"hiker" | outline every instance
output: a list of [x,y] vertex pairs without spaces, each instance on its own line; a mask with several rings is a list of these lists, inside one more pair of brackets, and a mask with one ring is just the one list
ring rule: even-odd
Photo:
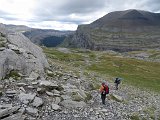
[[100,88],[101,97],[102,101],[102,104],[106,105],[105,104],[106,94],[109,94],[109,88],[107,84],[104,83],[106,82],[103,82]]
[[118,85],[120,84],[121,80],[122,79],[117,77],[114,82],[115,83],[115,87],[117,91],[118,89]]

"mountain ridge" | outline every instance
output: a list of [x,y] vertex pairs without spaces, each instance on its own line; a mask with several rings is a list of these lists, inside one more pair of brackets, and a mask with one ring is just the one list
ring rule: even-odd
[[74,47],[91,49],[96,50],[113,50],[122,52],[126,51],[139,50],[153,48],[159,48],[160,44],[160,34],[159,36],[160,28],[160,14],[158,13],[153,13],[145,11],[133,10],[127,10],[125,11],[118,11],[109,13],[106,15],[90,24],[84,25],[79,25],[75,34],[66,39],[63,44],[64,47]]
[[[129,10],[123,11],[117,11],[109,13],[101,18],[95,21],[88,26],[92,26],[91,27],[95,24],[99,23],[103,24],[104,27],[106,23],[106,26],[110,26],[111,25],[116,26],[118,25],[119,27],[120,22],[123,26],[123,24],[127,24],[128,23],[123,23],[123,21],[128,20],[132,20],[130,21],[137,20],[142,20],[143,22],[146,21],[144,22],[149,21],[145,24],[143,24],[148,26],[151,25],[160,25],[159,21],[160,19],[160,14],[158,13],[153,13],[145,11],[133,9]],[[139,22],[141,23],[141,21],[136,21]],[[159,19],[157,20],[154,19]],[[135,25],[137,25],[136,23]],[[101,25],[100,27],[102,27]]]

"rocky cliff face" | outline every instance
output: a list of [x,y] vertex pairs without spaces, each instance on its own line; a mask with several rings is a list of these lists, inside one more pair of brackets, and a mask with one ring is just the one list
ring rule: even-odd
[[67,46],[71,47],[86,48],[93,46],[94,46],[94,44],[91,40],[90,42],[90,35],[89,33],[88,35],[89,31],[84,25],[80,25],[82,26],[79,26],[75,34],[74,35],[70,35],[70,36],[66,38],[62,44],[62,46],[69,47]]
[[21,74],[23,76],[28,76],[32,73],[33,75],[33,72],[39,75],[39,76],[43,76],[44,74],[44,69],[49,66],[44,54],[43,55],[42,49],[35,45],[28,39],[23,35],[20,33],[15,33],[7,31],[2,23],[0,26],[0,59],[0,79],[5,78],[8,73],[9,75],[11,71],[16,71],[18,75],[19,74]]
[[67,47],[76,47],[87,48],[97,50],[110,50],[123,51],[138,50],[152,48],[159,48],[160,44],[160,34],[159,36],[160,28],[160,14],[158,13],[153,13],[144,11],[134,10],[127,10],[125,11],[119,11],[110,13],[99,19],[88,25],[80,25],[77,30],[75,34],[69,38],[66,39],[63,45]]

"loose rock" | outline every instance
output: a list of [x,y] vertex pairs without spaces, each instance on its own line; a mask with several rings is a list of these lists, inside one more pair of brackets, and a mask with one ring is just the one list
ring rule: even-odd
[[41,98],[37,97],[36,96],[32,104],[34,107],[39,107],[43,105],[43,100]]
[[26,109],[26,113],[30,115],[35,117],[38,116],[38,109],[29,107],[27,108]]
[[20,101],[25,104],[27,104],[32,101],[33,101],[36,95],[37,94],[30,94],[32,93],[26,94],[24,93],[20,93],[18,96]]
[[60,110],[60,106],[56,104],[52,104],[52,109],[55,110]]

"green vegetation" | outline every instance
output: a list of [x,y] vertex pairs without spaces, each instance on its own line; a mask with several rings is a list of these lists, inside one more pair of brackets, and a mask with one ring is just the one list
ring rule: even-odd
[[158,51],[149,51],[153,53],[149,56],[149,58],[154,59],[160,59],[160,52]]
[[5,47],[5,43],[6,39],[5,37],[0,36],[0,47]]
[[55,77],[55,74],[51,73],[47,73],[47,76],[51,77]]
[[13,70],[9,72],[10,73],[6,75],[5,79],[9,79],[11,77],[16,80],[19,80],[21,76],[19,75],[18,71],[14,70]]
[[[76,49],[69,49],[70,52],[68,53],[61,52],[54,48],[44,48],[44,50],[47,55],[51,61],[54,61],[54,63],[59,64],[64,67],[64,69],[70,70],[74,72],[76,73],[74,74],[79,74],[78,70],[83,70],[83,75],[84,75],[88,78],[90,78],[95,81],[97,80],[98,76],[105,76],[111,79],[117,77],[117,76],[123,78],[123,83],[125,84],[129,84],[138,87],[142,89],[153,90],[151,91],[159,92],[160,90],[160,62],[152,62],[134,59],[132,58],[125,58],[121,55],[117,53],[102,52]],[[155,52],[152,51],[150,55],[154,56]],[[89,74],[90,73],[94,73],[94,76]],[[160,54],[160,52],[157,51],[156,54]],[[94,90],[97,85],[96,86],[92,86]]]
[[87,102],[92,99],[92,95],[90,93],[86,93],[86,97],[87,96],[84,101]]
[[124,102],[116,98],[113,94],[109,94],[109,99],[111,99],[118,102]]
[[95,82],[95,79],[93,82],[89,84],[89,88],[92,90],[96,90],[100,88],[100,84],[97,82]]
[[134,115],[133,115],[129,118],[132,120],[140,120],[138,115],[136,114]]
[[148,55],[148,59],[151,60],[153,60],[160,59],[160,50],[156,50],[150,49],[149,50],[143,51],[136,51],[128,52],[127,54],[131,55],[135,55],[138,54],[143,53],[147,55]]
[[160,92],[160,63],[156,62],[150,62],[139,60],[127,58],[124,58],[113,56],[104,55],[99,58],[100,62],[92,64],[93,65],[88,66],[88,68],[86,69],[102,73],[103,74],[108,74],[111,76],[118,76],[124,78],[124,80],[123,82],[128,84],[128,83],[135,86],[152,89],[153,90],[158,92],[159,90]]
[[[139,114],[140,113],[133,113],[130,117],[131,120],[141,120],[142,119],[143,120],[152,119],[150,120],[155,120],[155,113],[154,113],[156,109],[153,107],[149,107],[151,108],[145,108],[147,109],[143,110],[143,114],[147,115],[148,117],[149,118],[144,118],[144,117],[140,119],[140,117]],[[158,119],[156,120],[160,120],[160,117],[157,113],[157,117]]]
[[[156,108],[155,107],[151,107],[149,108],[145,108],[147,109],[143,110],[144,113],[150,116],[151,119],[155,120],[155,114]],[[160,114],[157,114],[157,118],[159,118],[156,120],[160,120]]]
[[72,53],[64,53],[59,51],[55,49],[50,48],[52,49],[50,49],[44,48],[45,53],[47,53],[47,56],[53,59],[56,59],[62,61],[82,61],[83,59],[83,57],[82,56],[75,53],[70,54]]
[[83,100],[83,99],[79,94],[78,92],[72,92],[72,100],[77,101],[79,102]]
[[5,47],[5,44],[4,43],[0,43],[0,47]]

